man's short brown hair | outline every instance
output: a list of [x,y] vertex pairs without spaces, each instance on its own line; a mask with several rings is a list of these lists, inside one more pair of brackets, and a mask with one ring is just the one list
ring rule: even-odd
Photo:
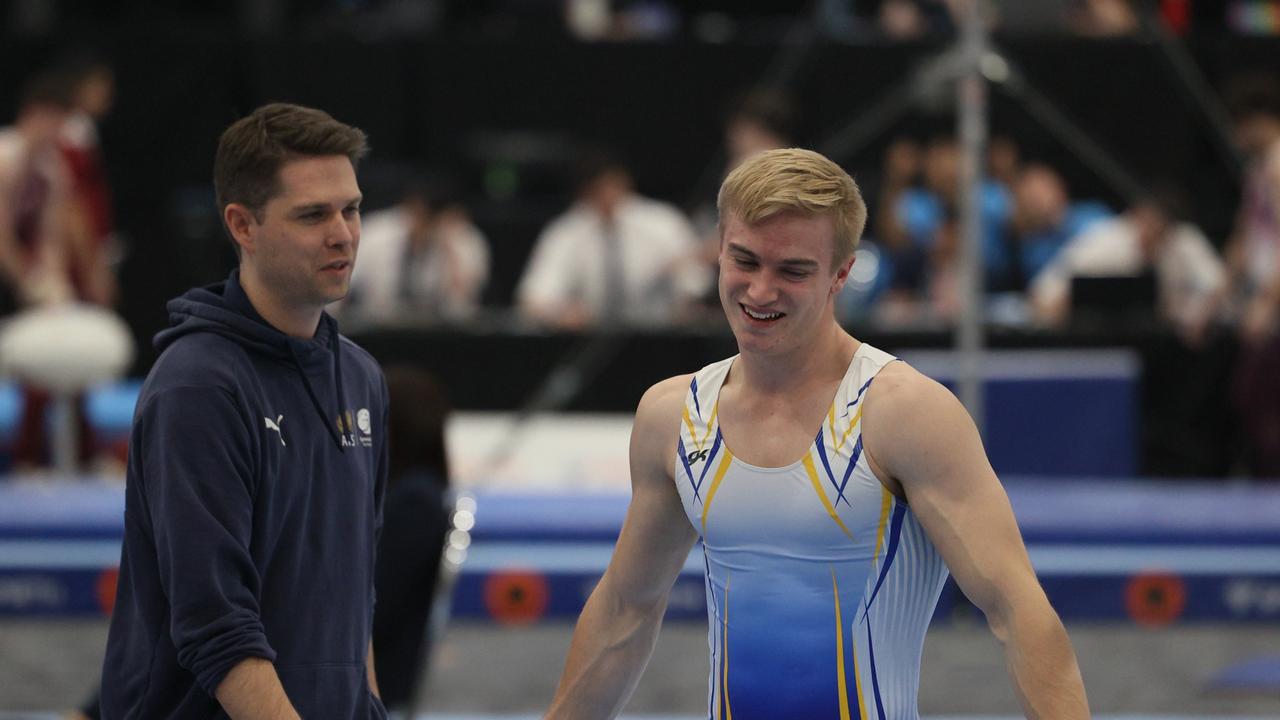
[[346,155],[354,166],[369,151],[364,131],[340,122],[321,110],[285,103],[272,103],[261,107],[228,127],[220,137],[214,164],[214,183],[217,202],[220,213],[231,203],[243,204],[258,217],[265,206],[280,190],[279,170],[288,161],[308,157]]
[[838,165],[821,154],[809,150],[790,148],[762,152],[746,160],[730,173],[722,185],[717,201],[722,234],[728,214],[732,213],[749,226],[782,212],[795,211],[811,215],[831,215],[835,226],[834,260],[837,265],[852,257],[865,225],[867,214],[865,203],[854,180]]

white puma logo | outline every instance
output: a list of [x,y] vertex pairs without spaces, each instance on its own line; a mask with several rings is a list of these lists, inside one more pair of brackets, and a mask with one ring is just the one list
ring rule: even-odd
[[282,446],[286,445],[285,441],[284,441],[280,425],[283,421],[283,415],[279,415],[274,422],[270,417],[264,417],[265,426],[268,429],[276,431],[280,439]]

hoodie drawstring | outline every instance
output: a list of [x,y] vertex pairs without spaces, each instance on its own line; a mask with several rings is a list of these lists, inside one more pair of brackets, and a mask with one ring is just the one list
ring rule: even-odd
[[[329,340],[332,344],[332,350],[334,361],[335,383],[336,397],[340,414],[342,409],[346,404],[340,358],[341,354],[341,338],[338,333],[335,322],[330,315],[325,314],[321,316],[329,328]],[[354,433],[355,429],[347,427],[348,433]],[[343,444],[339,442],[340,449]]]
[[[342,441],[341,430],[337,425],[329,423],[327,415],[305,370],[292,345],[289,345],[289,353],[302,378],[308,394],[315,408],[319,414],[325,426],[341,452],[346,452]],[[344,397],[339,359],[340,354],[338,344],[334,342],[332,350],[334,357],[334,366],[336,375],[337,411],[336,423],[340,424],[344,421],[343,412],[343,401]],[[330,332],[330,342],[337,340],[336,334]]]

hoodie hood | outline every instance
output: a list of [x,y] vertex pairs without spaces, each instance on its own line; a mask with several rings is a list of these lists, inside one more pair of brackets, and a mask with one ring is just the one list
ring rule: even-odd
[[[251,352],[292,364],[300,374],[314,405],[335,443],[342,447],[340,432],[332,420],[338,417],[345,406],[340,363],[340,340],[335,319],[323,312],[315,334],[311,339],[293,338],[270,325],[255,309],[239,281],[239,272],[236,268],[225,281],[189,291],[167,303],[170,327],[156,334],[153,344],[159,354],[180,338],[196,333],[214,333],[237,343]],[[321,398],[326,394],[331,396],[332,408]]]

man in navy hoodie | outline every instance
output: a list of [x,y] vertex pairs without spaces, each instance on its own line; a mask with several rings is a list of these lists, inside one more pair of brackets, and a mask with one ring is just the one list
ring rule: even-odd
[[139,397],[130,443],[124,540],[118,593],[106,651],[101,701],[104,718],[385,718],[373,675],[371,638],[375,544],[387,471],[387,392],[374,359],[340,334],[324,306],[346,295],[359,240],[361,195],[353,166],[366,152],[365,134],[315,109],[272,103],[230,126],[220,138],[214,169],[217,202],[241,263],[225,282],[189,292],[168,304],[172,327],[156,336],[159,357]]

